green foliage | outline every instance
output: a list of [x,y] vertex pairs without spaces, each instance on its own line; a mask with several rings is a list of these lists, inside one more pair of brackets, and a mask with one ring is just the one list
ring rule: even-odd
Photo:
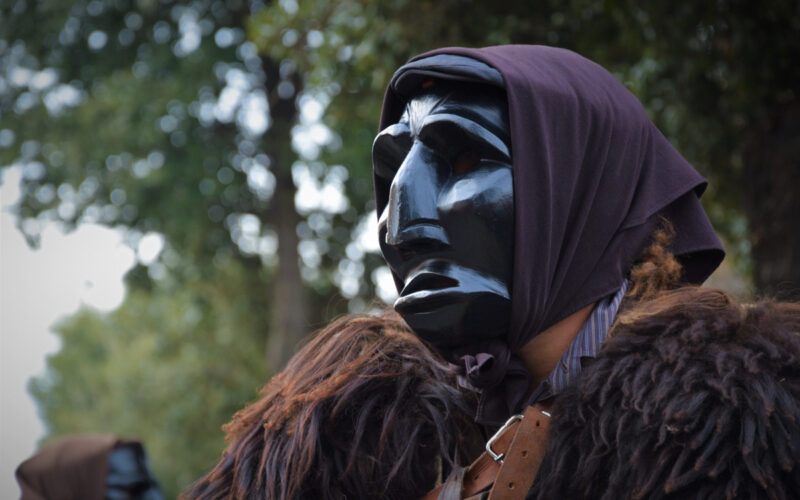
[[254,293],[260,279],[231,259],[216,274],[214,282],[191,281],[176,287],[159,284],[150,292],[132,290],[121,308],[108,315],[85,309],[62,322],[55,328],[62,342],[62,349],[48,359],[47,374],[31,381],[31,391],[38,400],[51,437],[78,432],[103,432],[141,439],[147,448],[153,467],[167,498],[175,498],[178,492],[204,473],[219,457],[224,445],[220,428],[239,409],[254,398],[270,371],[254,346],[262,346],[269,304],[263,294]]
[[[24,196],[18,210],[21,222],[37,218],[56,219],[72,226],[79,221],[97,221],[111,226],[121,224],[138,232],[160,231],[174,247],[199,259],[210,259],[217,251],[238,252],[227,232],[226,216],[232,213],[262,212],[267,202],[247,188],[247,176],[241,164],[258,156],[254,143],[239,130],[234,119],[216,120],[208,107],[225,85],[226,70],[245,70],[244,58],[235,45],[220,49],[212,34],[220,29],[234,30],[247,10],[237,1],[222,9],[207,2],[195,2],[191,8],[160,2],[74,2],[41,2],[31,5],[21,1],[1,20],[4,39],[0,44],[7,82],[26,72],[52,72],[58,79],[48,87],[38,89],[31,79],[7,86],[0,101],[3,123],[16,139],[10,147],[0,150],[1,165],[25,164]],[[193,22],[203,35],[195,50],[180,52],[184,38],[179,25]],[[36,224],[20,225],[32,242],[38,237]],[[92,37],[106,40],[101,48],[91,46]],[[72,100],[63,100],[64,93],[78,96]]]
[[[263,182],[252,189],[249,174],[255,168],[269,181],[268,158],[258,146],[258,134],[241,127],[240,106],[222,114],[213,112],[218,97],[234,76],[249,96],[264,90],[258,55],[245,44],[241,25],[248,6],[243,2],[193,2],[187,6],[145,0],[134,2],[18,2],[0,16],[0,66],[5,86],[0,86],[1,128],[16,139],[0,152],[0,165],[24,164],[23,199],[17,208],[21,227],[32,242],[36,241],[40,219],[56,219],[70,226],[86,220],[127,228],[132,245],[145,232],[158,231],[166,240],[165,250],[149,270],[139,265],[127,277],[130,290],[123,307],[108,316],[84,310],[58,327],[64,348],[49,360],[47,375],[30,386],[48,426],[48,438],[84,431],[108,432],[142,438],[169,499],[205,471],[218,457],[223,446],[220,426],[256,394],[274,368],[264,364],[271,304],[267,290],[274,262],[269,251],[261,252],[257,245],[269,242],[269,189]],[[235,220],[245,213],[258,222],[248,247]],[[201,30],[200,43],[189,52],[178,49],[189,28]],[[102,48],[91,48],[89,42],[101,32],[107,38]],[[50,73],[57,77],[41,89],[35,82]],[[61,102],[64,93],[74,97]]]

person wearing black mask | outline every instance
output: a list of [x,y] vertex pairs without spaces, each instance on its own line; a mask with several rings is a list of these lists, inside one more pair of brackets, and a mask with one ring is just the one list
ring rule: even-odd
[[372,150],[380,245],[400,293],[394,307],[412,328],[456,365],[467,382],[483,391],[475,420],[494,427],[532,403],[548,401],[578,374],[582,358],[595,356],[631,285],[631,274],[647,253],[670,256],[675,283],[701,284],[720,263],[725,254],[698,199],[707,183],[668,142],[648,118],[639,101],[602,67],[568,50],[549,47],[512,45],[479,49],[447,48],[420,55],[396,71],[386,91],[378,135]]

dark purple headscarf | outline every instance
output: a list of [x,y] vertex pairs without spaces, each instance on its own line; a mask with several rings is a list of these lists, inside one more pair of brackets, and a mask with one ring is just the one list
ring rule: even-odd
[[[583,307],[617,291],[626,278],[633,263],[647,245],[661,215],[671,222],[677,234],[670,248],[683,264],[686,282],[701,284],[721,262],[725,254],[698,199],[707,183],[670,144],[650,121],[639,101],[604,68],[568,50],[543,46],[510,45],[477,49],[444,48],[418,56],[395,73],[384,99],[380,130],[397,121],[413,91],[408,86],[429,77],[502,86],[508,95],[511,136],[515,209],[515,238],[510,329],[506,341],[467,346],[445,355],[460,359],[465,376],[484,392],[477,421],[496,425],[521,408],[530,377],[514,353],[540,332]],[[384,209],[387,193],[376,192],[378,214]],[[486,64],[464,64],[464,56]]]

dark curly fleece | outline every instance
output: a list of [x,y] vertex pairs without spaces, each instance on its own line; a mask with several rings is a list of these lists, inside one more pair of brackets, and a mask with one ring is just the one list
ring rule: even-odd
[[586,367],[577,383],[555,400],[549,449],[529,498],[653,499],[760,498],[783,499],[800,497],[800,304],[764,302],[742,305],[725,292],[693,287],[668,292],[622,313],[598,357]]

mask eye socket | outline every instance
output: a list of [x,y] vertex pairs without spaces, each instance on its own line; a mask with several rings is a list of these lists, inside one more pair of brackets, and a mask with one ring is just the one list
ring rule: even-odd
[[412,139],[406,124],[402,122],[388,127],[375,138],[372,151],[373,163],[373,167],[375,175],[390,182],[412,145]]
[[452,170],[454,174],[459,175],[465,174],[473,170],[477,166],[480,161],[480,156],[472,150],[466,150],[459,153],[452,162]]
[[448,161],[452,174],[458,176],[475,170],[484,162],[509,163],[508,150],[505,144],[498,138],[478,123],[460,116],[445,113],[428,116],[417,138],[426,146]]

